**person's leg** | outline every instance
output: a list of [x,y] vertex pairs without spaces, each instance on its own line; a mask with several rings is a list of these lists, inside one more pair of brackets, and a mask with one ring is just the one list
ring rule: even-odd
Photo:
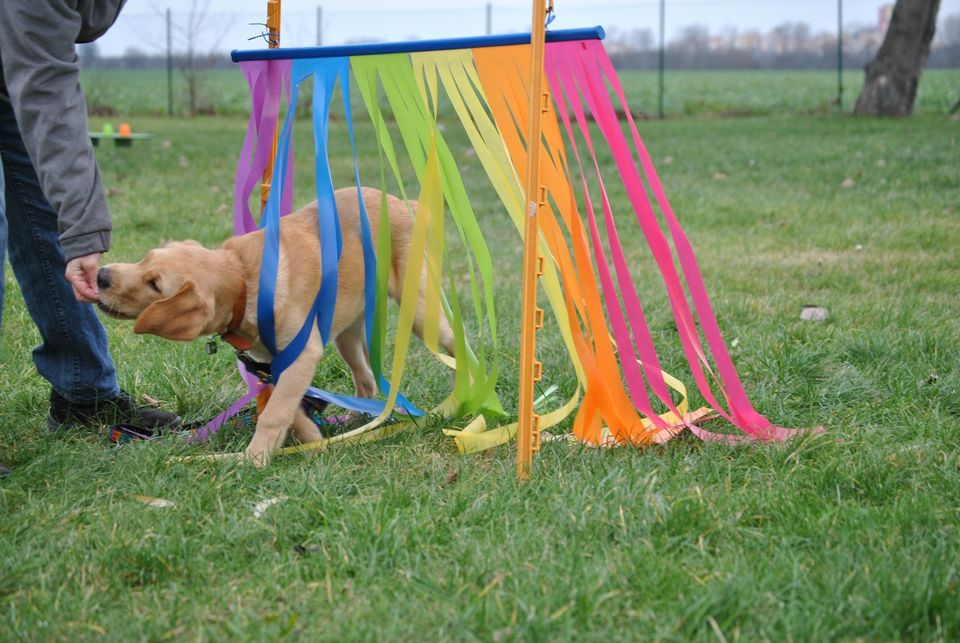
[[5,189],[3,167],[2,161],[0,164],[0,330],[2,330],[5,277],[5,272],[7,241],[7,226],[5,204]]
[[39,372],[52,386],[48,426],[52,429],[65,425],[92,425],[117,422],[133,423],[151,429],[180,425],[180,418],[174,414],[138,405],[119,389],[105,331],[92,305],[78,302],[64,275],[66,266],[65,256],[59,242],[58,217],[43,195],[38,178],[24,146],[9,99],[0,92],[0,160],[5,176],[7,243],[11,263],[28,309],[40,332],[43,342],[33,353],[34,362]]
[[[4,296],[6,236],[7,229],[5,211],[5,198],[4,177],[2,163],[0,163],[0,330],[2,330],[3,310]],[[10,471],[4,464],[0,463],[0,479],[9,475]]]
[[6,180],[6,214],[10,260],[28,309],[40,332],[43,342],[33,352],[34,362],[41,375],[50,382],[55,392],[70,402],[82,404],[116,396],[119,392],[105,331],[93,307],[77,301],[64,275],[66,262],[59,240],[58,217],[43,195],[38,179],[24,146],[9,100],[0,94],[0,152]]

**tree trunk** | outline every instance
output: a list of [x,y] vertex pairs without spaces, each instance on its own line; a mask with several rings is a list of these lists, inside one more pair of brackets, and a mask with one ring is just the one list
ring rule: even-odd
[[874,60],[867,65],[865,82],[853,112],[859,115],[906,116],[912,112],[920,77],[929,55],[930,45],[934,35],[940,0],[897,0],[885,38]]

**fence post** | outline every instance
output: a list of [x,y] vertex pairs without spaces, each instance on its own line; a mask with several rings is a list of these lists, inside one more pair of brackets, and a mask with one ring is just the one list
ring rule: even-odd
[[527,140],[528,144],[525,180],[525,206],[519,387],[518,396],[518,435],[517,473],[520,480],[530,479],[533,452],[539,449],[540,418],[533,408],[533,394],[535,385],[542,375],[542,364],[536,358],[536,335],[542,312],[537,305],[538,278],[542,271],[544,258],[539,251],[539,208],[546,205],[546,190],[540,182],[541,123],[543,114],[549,109],[550,99],[544,80],[545,23],[548,10],[553,10],[553,0],[533,0],[531,43],[530,91],[529,95]]
[[660,42],[659,49],[658,80],[658,114],[660,119],[664,119],[664,85],[665,63],[665,0],[660,0],[659,29]]
[[837,43],[837,103],[839,112],[843,110],[843,41],[842,33],[843,25],[843,0],[838,0],[838,4]]
[[317,46],[323,46],[323,26],[322,5],[318,5],[316,13],[316,42]]
[[169,6],[166,10],[166,37],[167,71],[167,95],[168,116],[173,116],[173,66],[172,43],[172,20]]

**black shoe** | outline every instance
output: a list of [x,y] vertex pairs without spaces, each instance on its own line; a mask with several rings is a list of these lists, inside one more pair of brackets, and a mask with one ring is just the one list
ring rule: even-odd
[[53,432],[64,428],[85,427],[97,427],[102,425],[125,424],[139,426],[153,434],[176,429],[181,425],[181,418],[175,414],[144,405],[139,405],[123,390],[116,397],[106,400],[102,400],[89,404],[76,404],[70,402],[51,389],[50,408],[47,420],[48,428]]
[[2,464],[0,464],[0,478],[4,478],[8,476],[10,472],[9,468]]

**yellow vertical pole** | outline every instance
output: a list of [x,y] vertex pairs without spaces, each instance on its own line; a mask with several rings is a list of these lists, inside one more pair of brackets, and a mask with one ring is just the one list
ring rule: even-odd
[[[269,48],[278,48],[280,43],[280,32],[281,0],[267,0],[267,18],[268,44]],[[261,193],[260,198],[261,214],[265,209],[270,192],[273,168],[278,145],[279,123],[279,118],[273,134],[272,150],[261,180]],[[272,392],[272,386],[265,386],[257,398],[257,415],[263,412]]]
[[531,79],[529,99],[529,113],[527,137],[528,155],[525,179],[526,215],[524,226],[524,246],[522,292],[521,337],[518,412],[518,441],[517,474],[521,480],[528,480],[531,474],[532,454],[539,448],[540,418],[533,410],[534,384],[542,376],[542,365],[536,358],[536,332],[543,314],[537,305],[538,276],[542,273],[543,258],[538,251],[538,222],[539,208],[546,203],[545,190],[540,182],[541,116],[549,108],[550,98],[544,87],[544,70],[545,24],[547,13],[553,9],[553,0],[533,0],[531,40]]

